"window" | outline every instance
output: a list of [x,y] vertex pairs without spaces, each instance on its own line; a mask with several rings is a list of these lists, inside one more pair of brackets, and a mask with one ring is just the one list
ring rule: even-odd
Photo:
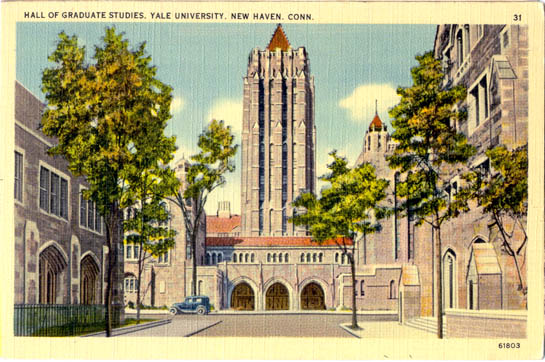
[[272,259],[274,264],[275,263],[277,262],[277,257],[276,253],[274,253]]
[[280,252],[279,257],[279,263],[282,263],[283,261],[283,256]]
[[80,192],[80,226],[89,230],[95,231],[100,234],[102,233],[102,225],[103,219],[98,211],[96,204],[90,200],[85,200],[82,192]]
[[305,257],[303,253],[300,255],[300,261],[302,264],[305,260]]
[[249,261],[249,254],[245,254],[245,263],[248,263]]
[[395,283],[394,280],[392,280],[390,281],[389,290],[389,298],[392,299],[396,299]]
[[267,254],[267,262],[270,263],[271,261],[271,255],[269,254]]
[[[235,252],[233,255],[233,262],[236,263],[237,263],[237,255]],[[207,257],[208,259],[208,255],[207,253]],[[207,263],[208,265],[208,262]]]
[[284,259],[287,264],[289,261],[289,254],[287,253],[285,253],[285,258]]
[[255,261],[255,256],[252,252],[251,257],[251,262],[254,263]]
[[320,253],[319,256],[319,262],[322,263],[323,261],[323,253]]
[[339,253],[335,253],[335,263],[338,263],[339,261]]
[[22,190],[23,188],[23,155],[15,150],[15,175],[14,196],[15,200],[22,202],[23,200]]
[[168,263],[168,251],[163,254],[159,255],[158,259],[158,263]]
[[68,218],[68,181],[45,167],[41,165],[40,170],[40,189],[39,204],[40,208],[46,212],[60,217],[67,220]]
[[132,246],[130,245],[126,245],[126,259],[132,259]]
[[481,124],[487,119],[489,114],[488,95],[487,78],[485,74],[481,79],[469,92],[469,111],[471,124],[470,131],[470,135],[473,129],[478,127]]
[[363,296],[365,295],[364,286],[364,280],[361,280],[360,285],[360,295]]
[[140,254],[139,253],[140,249],[138,245],[134,245],[133,250],[134,250],[134,254],[133,259],[138,259]]
[[221,263],[223,258],[223,256],[220,252],[218,255],[218,263]]
[[315,252],[313,255],[312,261],[315,263],[317,262],[317,255]]
[[138,282],[135,276],[134,275],[130,275],[126,277],[124,281],[125,285],[125,292],[133,293],[137,291],[138,286]]
[[309,252],[306,256],[306,262],[309,263],[310,263],[311,259],[311,256]]

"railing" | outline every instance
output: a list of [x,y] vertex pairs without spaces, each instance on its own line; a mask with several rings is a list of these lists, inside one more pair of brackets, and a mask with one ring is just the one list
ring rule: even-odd
[[[32,305],[14,305],[14,336],[72,336],[104,329],[105,321],[105,305]],[[113,315],[112,321],[119,321],[115,314],[120,312],[112,308]]]

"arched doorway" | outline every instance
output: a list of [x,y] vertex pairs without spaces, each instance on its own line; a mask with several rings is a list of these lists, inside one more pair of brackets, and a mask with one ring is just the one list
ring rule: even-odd
[[306,310],[326,310],[325,304],[324,293],[320,285],[314,282],[311,282],[304,287],[301,293],[301,309]]
[[255,297],[254,292],[250,285],[245,282],[243,282],[237,285],[236,285],[232,292],[231,297],[231,308],[238,310],[255,310]]
[[266,310],[289,310],[289,293],[286,287],[282,284],[277,282],[269,287],[266,293]]
[[98,293],[99,269],[97,264],[94,259],[90,255],[86,255],[81,262],[80,294],[80,304],[98,304],[99,302]]
[[456,270],[456,256],[453,251],[449,249],[444,255],[443,260],[443,271],[442,275],[443,279],[443,304],[444,308],[456,308],[457,303],[456,296],[457,275]]
[[62,287],[63,278],[62,277],[67,266],[67,262],[60,252],[55,246],[51,245],[46,248],[40,253],[39,260],[39,304],[56,304],[59,296],[61,295],[60,290]]

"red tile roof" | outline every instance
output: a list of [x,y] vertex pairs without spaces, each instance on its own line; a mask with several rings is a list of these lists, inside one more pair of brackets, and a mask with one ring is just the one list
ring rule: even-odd
[[376,130],[382,130],[382,126],[383,126],[382,122],[377,113],[375,115],[369,127],[369,130],[375,129]]
[[[262,236],[260,237],[207,237],[206,242],[207,246],[236,246],[249,247],[253,246],[264,247],[275,246],[294,247],[329,246],[333,246],[337,245],[333,239],[325,241],[321,243],[314,242],[311,237],[282,237],[274,236],[272,237]],[[352,245],[352,240],[347,238],[337,238],[338,243],[342,245],[343,241],[348,245]]]
[[290,48],[290,44],[280,24],[279,23],[274,33],[268,46],[266,47],[271,51],[275,51],[279,47],[282,51],[286,51]]
[[234,231],[232,230],[241,225],[241,217],[238,215],[233,215],[230,217],[221,218],[217,216],[207,216],[206,223],[207,233],[228,233]]

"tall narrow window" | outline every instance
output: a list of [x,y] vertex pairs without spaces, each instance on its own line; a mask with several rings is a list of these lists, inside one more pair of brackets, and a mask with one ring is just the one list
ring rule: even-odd
[[58,175],[51,173],[50,188],[50,213],[54,214],[55,215],[59,215],[59,184],[60,180]]
[[14,198],[22,203],[23,199],[22,191],[23,189],[23,155],[15,150],[15,171],[14,194]]
[[90,229],[93,229],[94,227],[94,203],[90,200],[88,200],[88,222],[87,224]]
[[48,212],[49,212],[49,182],[50,176],[49,170],[41,166],[40,171],[40,198],[39,200],[40,208]]
[[68,218],[68,184],[67,180],[61,178],[60,183],[60,216],[66,219]]
[[87,199],[86,201],[82,193],[80,193],[80,225],[86,227],[87,225]]
[[363,296],[365,295],[364,286],[364,280],[361,280],[360,285],[360,295]]

